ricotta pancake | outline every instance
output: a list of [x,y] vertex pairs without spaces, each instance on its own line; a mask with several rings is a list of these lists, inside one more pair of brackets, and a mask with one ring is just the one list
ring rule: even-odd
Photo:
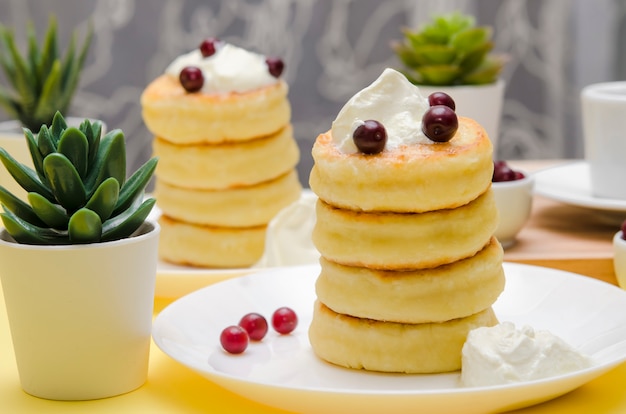
[[243,141],[274,134],[290,122],[291,112],[290,104],[287,98],[288,90],[287,84],[281,80],[269,85],[245,92],[213,93],[187,93],[176,78],[164,74],[152,81],[141,95],[142,115],[147,128],[155,135],[176,144],[222,143],[226,142]]
[[198,190],[184,188],[171,185],[159,179],[156,181],[155,192],[159,207],[165,215],[181,221],[203,225],[230,227],[251,227],[265,225],[282,209],[299,199],[301,192],[301,187],[296,170],[291,169],[287,173],[272,180],[249,186],[237,187],[224,190]]
[[430,269],[419,269],[403,271],[384,271],[361,267],[344,266],[330,261],[324,258],[320,258],[321,272],[316,282],[316,292],[318,300],[335,312],[362,318],[407,323],[442,322],[475,314],[491,306],[503,290],[505,283],[505,278],[502,266],[503,250],[497,239],[492,238],[489,244],[474,256],[445,265]]
[[291,125],[287,125],[272,135],[252,140],[233,143],[186,145],[177,145],[157,137],[153,143],[153,152],[159,159],[156,174],[158,179],[176,186],[192,189],[217,190],[252,185],[274,179],[294,169],[299,160],[299,148],[294,138]]
[[357,211],[423,212],[444,209],[450,209],[464,205],[475,199],[490,187],[493,172],[492,145],[484,129],[472,119],[459,117],[459,129],[449,142],[437,143],[425,140],[409,145],[402,145],[392,150],[384,150],[375,156],[359,153],[344,153],[334,144],[331,130],[318,136],[312,150],[314,162],[309,181],[311,189],[325,202],[334,206]]
[[203,226],[186,223],[163,215],[158,219],[161,229],[159,244],[159,257],[168,262],[186,266],[214,268],[237,268],[248,267],[258,262],[263,254],[266,226],[261,226],[242,228]]
[[312,235],[313,242],[322,256],[331,261],[350,266],[358,266],[378,269],[397,270],[428,268],[436,267],[472,256],[483,248],[490,240],[497,226],[498,214],[492,191],[491,188],[475,200],[458,208],[417,213],[363,212],[334,207],[318,199],[316,207],[317,220]]
[[473,315],[441,323],[407,324],[357,318],[335,312],[316,300],[314,307],[314,314],[309,330],[309,340],[317,355],[330,363],[349,368],[386,372],[409,373],[438,373],[459,370],[461,366],[462,348],[470,330],[485,326],[495,326],[498,321],[491,307]]

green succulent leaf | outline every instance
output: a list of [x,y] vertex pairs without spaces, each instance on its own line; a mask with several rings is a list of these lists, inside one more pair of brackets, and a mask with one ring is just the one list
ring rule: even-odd
[[66,232],[58,232],[51,229],[34,225],[25,221],[10,211],[5,210],[4,213],[0,213],[4,226],[7,231],[18,243],[34,245],[65,244],[69,243]]
[[11,193],[4,187],[0,186],[0,202],[5,210],[9,210],[26,221],[34,225],[43,226],[46,224],[39,219],[32,207]]
[[62,154],[58,153],[53,153],[44,158],[43,165],[46,176],[48,178],[51,188],[56,200],[68,211],[72,212],[80,208],[85,204],[86,198],[86,193],[85,188],[78,172],[74,166],[68,158]]
[[149,215],[156,201],[155,199],[151,198],[144,201],[140,204],[140,199],[137,200],[131,207],[120,214],[108,220],[103,224],[102,233],[102,241],[108,241],[117,240],[128,237],[139,228]]
[[493,42],[487,42],[467,53],[460,62],[459,65],[464,73],[469,73],[473,71],[479,67],[485,60],[489,52],[493,46]]
[[51,202],[44,197],[37,193],[28,193],[28,200],[34,212],[41,222],[49,227],[60,230],[67,230],[69,218],[65,209],[59,205]]
[[455,79],[458,77],[461,71],[459,66],[455,65],[434,65],[428,66],[421,67],[415,70],[421,75],[421,80],[424,84],[441,86],[453,84]]
[[486,27],[477,27],[457,33],[451,38],[451,46],[461,54],[465,54],[479,47],[486,42],[488,42],[491,37],[491,30]]
[[411,48],[404,44],[399,42],[392,42],[391,46],[397,56],[400,60],[406,67],[410,68],[419,67],[420,63],[413,53]]
[[29,113],[34,111],[37,99],[35,87],[36,82],[29,66],[20,54],[11,34],[8,39],[5,38],[10,54],[15,66],[14,79],[15,83],[14,84],[20,96],[22,105],[21,113]]
[[491,83],[493,79],[497,78],[497,74],[501,71],[503,65],[503,61],[501,59],[494,57],[487,59],[475,70],[471,73],[467,75],[462,79],[463,83],[468,84],[480,84]]
[[56,98],[60,93],[62,85],[61,84],[61,72],[60,74],[61,67],[60,63],[57,59],[54,63],[49,73],[45,79],[36,107],[34,111],[34,116],[39,119],[46,117],[57,109],[57,105]]
[[4,165],[7,170],[20,186],[28,192],[37,192],[51,201],[55,200],[54,195],[39,179],[36,172],[32,169],[18,162],[2,148],[0,148],[0,160]]
[[87,118],[81,124],[79,128],[85,135],[87,139],[88,143],[89,150],[88,159],[88,165],[92,165],[98,152],[99,147],[100,143],[100,138],[102,130],[102,123],[99,121],[90,122]]
[[158,158],[152,158],[143,165],[125,182],[120,191],[120,195],[112,215],[117,215],[128,208],[139,198],[143,196],[145,188],[148,184],[156,168],[158,162]]
[[69,240],[73,243],[78,244],[93,243],[101,241],[102,229],[102,223],[98,214],[86,208],[81,208],[72,215],[69,221],[68,228]]
[[39,150],[37,140],[29,129],[25,128],[23,130],[31,156],[32,161],[39,178],[42,182],[46,182],[45,174],[44,173],[42,164],[43,162],[43,158]]
[[68,127],[66,122],[60,111],[56,111],[51,124],[50,129],[50,133],[54,143],[54,147],[56,148],[63,131],[67,129]]
[[118,182],[115,178],[111,177],[103,181],[86,204],[85,207],[97,213],[102,221],[103,222],[110,217],[118,201],[120,191],[120,187]]
[[51,132],[45,124],[41,126],[41,127],[37,136],[37,145],[42,158],[54,152],[56,152],[58,143],[54,140]]
[[58,144],[57,151],[66,156],[76,169],[81,179],[84,177],[87,171],[88,163],[89,144],[86,136],[78,128],[70,127],[65,130],[61,136]]
[[7,79],[11,84],[15,84],[15,64],[9,52],[8,54],[9,48],[8,43],[14,41],[12,35],[10,31],[4,27],[0,25],[0,47],[5,53],[0,54],[0,64]]
[[91,168],[86,178],[86,187],[90,196],[105,178],[112,177],[117,179],[122,187],[126,177],[126,161],[125,138],[122,130],[116,129],[108,133],[101,139],[99,148],[93,164],[98,168]]
[[413,49],[413,58],[421,65],[446,65],[453,64],[455,61],[458,53],[452,48],[446,45],[424,45]]
[[36,67],[37,76],[41,79],[45,78],[50,72],[54,62],[58,60],[57,35],[57,22],[54,15],[50,15],[48,26],[42,45],[39,63]]

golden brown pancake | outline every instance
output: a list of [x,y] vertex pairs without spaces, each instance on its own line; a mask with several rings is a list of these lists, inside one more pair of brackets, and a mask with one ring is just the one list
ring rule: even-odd
[[142,114],[145,124],[153,134],[176,144],[218,143],[247,140],[273,134],[289,123],[291,112],[290,105],[287,99],[288,87],[282,79],[275,84],[244,93],[213,94],[187,93],[176,78],[165,75],[161,75],[148,85],[141,96]]
[[256,184],[276,178],[293,169],[299,161],[299,149],[293,137],[292,127],[288,125],[272,135],[252,140],[234,143],[220,144],[181,145],[173,144],[161,138],[156,138],[153,143],[153,152],[159,159],[156,174],[160,180],[179,187],[210,190],[225,189]]
[[436,267],[472,256],[484,247],[490,240],[497,226],[498,214],[491,188],[475,200],[466,205],[457,208],[419,213],[361,212],[337,208],[318,200],[316,208],[317,219],[312,236],[313,242],[322,256],[331,261],[350,266],[360,266],[378,269],[395,270],[415,269]]
[[225,190],[196,190],[183,188],[171,185],[159,179],[156,180],[155,193],[159,207],[165,215],[178,220],[197,224],[227,227],[250,227],[268,224],[271,219],[281,210],[297,200],[301,193],[301,186],[295,169],[277,178],[254,185],[233,188]]
[[339,207],[359,211],[421,212],[459,207],[470,202],[486,191],[491,183],[493,167],[491,143],[483,128],[472,119],[459,117],[459,129],[452,139],[445,143],[435,143],[426,140],[422,143],[403,146],[392,151],[385,150],[375,156],[358,153],[349,154],[343,153],[333,143],[330,131],[318,136],[312,150],[314,165],[310,175],[310,188],[326,203]]
[[461,351],[469,331],[479,327],[496,325],[497,320],[491,307],[468,317],[441,323],[408,324],[362,319],[336,313],[316,300],[312,322],[309,328],[309,339],[315,353],[321,358],[331,363],[349,368],[387,372],[410,373],[436,373],[453,371],[461,369]]
[[237,268],[248,267],[258,262],[263,253],[264,249],[266,226],[261,226],[242,228],[218,227],[196,225],[179,221],[163,215],[159,219],[161,230],[159,244],[159,256],[162,260],[172,263],[188,266],[216,268]]
[[317,298],[335,312],[362,318],[407,323],[442,322],[474,314],[492,305],[503,290],[505,281],[502,265],[503,251],[501,246],[494,236],[486,247],[475,255],[453,263],[430,269],[419,269],[404,271],[384,271],[358,267],[345,266],[320,258],[321,272],[316,282]]

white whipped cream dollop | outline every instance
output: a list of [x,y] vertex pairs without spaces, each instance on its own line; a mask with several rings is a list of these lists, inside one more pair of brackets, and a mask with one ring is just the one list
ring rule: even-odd
[[177,57],[166,69],[165,73],[178,80],[181,70],[189,65],[197,67],[203,72],[204,82],[201,92],[206,93],[224,93],[235,92],[242,93],[275,83],[279,80],[270,74],[265,60],[265,56],[242,49],[231,44],[226,43],[218,46],[214,55],[204,58],[198,48],[186,54]]
[[488,386],[541,379],[561,375],[592,366],[592,360],[575,349],[560,338],[545,330],[535,330],[527,325],[518,330],[512,322],[504,322],[493,327],[482,327],[470,331],[462,351],[462,366],[461,381],[464,386]]
[[385,149],[392,150],[401,146],[422,142],[426,143],[430,142],[422,132],[421,123],[423,114],[429,107],[427,98],[423,97],[418,88],[409,82],[405,76],[396,70],[387,68],[372,84],[355,94],[343,107],[332,124],[332,134],[335,145],[344,153],[357,153],[357,148],[353,141],[353,131],[367,120],[376,120],[384,126],[387,134],[387,141]]
[[300,199],[280,211],[270,222],[267,229],[264,255],[258,265],[264,267],[293,266],[319,263],[320,255],[313,243],[311,237],[316,220],[315,208],[317,196],[309,190],[303,190]]

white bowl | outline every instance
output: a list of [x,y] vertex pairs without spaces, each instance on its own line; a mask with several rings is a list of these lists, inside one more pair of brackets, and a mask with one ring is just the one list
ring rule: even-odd
[[495,198],[497,208],[499,212],[499,223],[494,236],[496,236],[504,248],[512,246],[516,241],[516,236],[526,223],[531,214],[534,179],[533,175],[525,171],[521,171],[526,176],[522,179],[512,181],[496,182],[492,182],[492,187]]
[[623,234],[622,231],[618,231],[613,238],[613,247],[614,255],[613,260],[614,270],[617,280],[618,284],[621,288],[626,289],[626,240],[622,239]]

